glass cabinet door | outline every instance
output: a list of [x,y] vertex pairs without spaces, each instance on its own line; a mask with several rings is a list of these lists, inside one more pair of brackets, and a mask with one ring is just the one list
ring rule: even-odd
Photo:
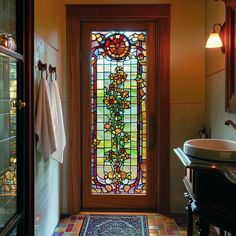
[[34,222],[33,213],[34,206],[33,191],[33,136],[33,84],[30,78],[33,78],[34,32],[33,28],[34,12],[34,0],[24,0],[20,1],[14,0],[0,0],[0,235],[32,235]]
[[[19,65],[22,65],[23,58],[22,49],[22,32],[20,35],[22,24],[22,7],[16,5],[24,3],[14,0],[0,0],[0,235],[3,235],[11,233],[11,235],[16,235],[17,227],[21,221],[23,215],[22,186],[23,188],[22,173],[22,168],[17,169],[17,162],[22,165],[24,159],[22,153],[17,150],[19,143],[16,137],[20,137],[20,141],[24,140],[23,134],[24,126],[20,130],[17,124],[19,123],[19,113],[17,108],[19,96],[18,92],[21,87],[20,84],[22,80],[22,71]],[[19,163],[17,159],[17,156],[21,156]],[[21,179],[20,183],[17,179]]]
[[25,230],[28,226],[26,223],[27,212],[26,205],[28,194],[27,176],[29,168],[25,165],[31,161],[26,156],[26,121],[29,116],[25,109],[20,109],[26,105],[19,100],[26,100],[27,93],[24,86],[30,84],[30,77],[27,70],[29,67],[30,62],[28,54],[29,50],[29,44],[28,30],[30,28],[25,25],[30,22],[26,17],[31,0],[24,0],[20,1],[14,0],[0,0],[0,235],[28,235]]
[[9,220],[13,217],[16,212],[17,206],[16,207],[17,191],[17,171],[16,138],[16,121],[17,121],[15,104],[17,97],[17,62],[5,56],[0,56],[0,128],[0,194],[0,228],[4,227]]

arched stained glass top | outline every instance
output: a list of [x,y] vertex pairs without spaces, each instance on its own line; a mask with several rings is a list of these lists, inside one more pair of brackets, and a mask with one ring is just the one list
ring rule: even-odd
[[146,194],[147,171],[146,166],[147,157],[146,154],[146,32],[120,31],[110,31],[108,32],[92,32],[91,37],[91,91],[92,95],[91,100],[92,124],[91,131],[92,145],[91,149],[92,161],[91,172],[92,184],[92,194]]

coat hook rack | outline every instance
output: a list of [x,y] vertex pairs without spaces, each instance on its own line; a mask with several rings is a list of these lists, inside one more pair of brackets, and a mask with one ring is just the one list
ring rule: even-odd
[[53,67],[50,63],[49,68],[49,73],[56,73],[56,67]]

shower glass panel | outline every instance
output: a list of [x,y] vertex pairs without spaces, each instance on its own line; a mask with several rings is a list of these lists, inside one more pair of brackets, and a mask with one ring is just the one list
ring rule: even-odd
[[16,103],[17,95],[17,62],[10,58],[6,56],[0,55],[0,128],[0,193],[0,228],[4,227],[16,212],[16,185],[17,187],[16,168],[17,163],[16,150],[16,109],[14,105]]

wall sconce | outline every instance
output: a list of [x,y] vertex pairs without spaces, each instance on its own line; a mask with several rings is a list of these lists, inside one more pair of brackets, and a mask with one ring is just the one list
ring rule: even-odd
[[[226,51],[225,50],[224,45],[224,34],[225,24],[222,25],[218,23],[213,25],[213,31],[210,35],[206,43],[205,47],[208,48],[222,48],[222,52]],[[217,33],[216,30],[216,26],[219,26],[220,28],[220,33]]]

